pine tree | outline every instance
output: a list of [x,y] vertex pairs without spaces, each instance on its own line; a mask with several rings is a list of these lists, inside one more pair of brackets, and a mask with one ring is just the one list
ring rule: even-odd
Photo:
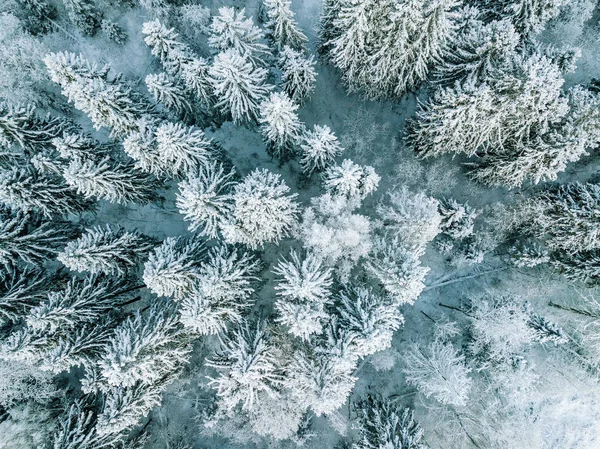
[[538,33],[544,29],[546,23],[560,13],[561,9],[568,1],[564,0],[503,0],[490,2],[486,0],[492,12],[503,17],[509,17],[519,32],[526,36]]
[[301,50],[308,39],[299,28],[295,19],[295,15],[291,9],[291,0],[264,0],[264,5],[266,9],[266,13],[268,20],[265,26],[268,30],[268,36],[273,43],[277,50],[282,51],[285,45],[298,50]]
[[165,161],[164,155],[159,153],[157,143],[155,138],[156,122],[142,123],[139,130],[130,134],[123,140],[123,148],[126,154],[135,161],[135,167],[143,171],[158,177],[180,176],[179,172],[174,174],[172,165]]
[[261,392],[271,395],[275,395],[276,388],[281,382],[281,376],[278,372],[277,361],[273,353],[273,349],[268,342],[268,334],[265,323],[260,322],[253,324],[245,322],[221,338],[221,348],[207,364],[219,370],[219,376],[211,379],[210,383],[217,392],[220,407],[227,412],[231,413],[240,402],[243,410],[250,410],[255,406]]
[[113,147],[111,143],[105,144],[101,143],[95,140],[89,135],[80,133],[71,133],[65,132],[60,136],[52,139],[51,143],[61,159],[70,160],[79,159],[90,160],[98,162],[109,156]]
[[352,348],[361,358],[390,347],[394,331],[398,329],[403,322],[403,318],[396,303],[389,298],[381,295],[365,287],[349,287],[339,294],[340,305],[337,310],[340,326],[344,327],[348,332],[354,335]]
[[421,265],[420,257],[424,254],[422,249],[408,247],[400,242],[397,238],[392,239],[378,238],[374,240],[371,254],[365,265],[365,269],[377,279],[397,305],[407,304],[413,304],[425,287],[424,280],[430,269]]
[[210,157],[212,141],[206,138],[201,129],[193,127],[186,127],[178,123],[163,123],[156,129],[155,136],[157,146],[157,150],[164,163],[169,166],[172,173],[186,174],[206,165]]
[[133,203],[146,204],[160,198],[156,191],[161,185],[156,179],[135,169],[133,162],[116,163],[107,158],[97,162],[74,158],[64,170],[63,176],[67,184],[73,188],[86,199],[102,199],[112,203],[125,204]]
[[64,5],[70,20],[86,35],[94,35],[99,27],[102,19],[102,14],[95,6],[92,0],[63,0]]
[[298,108],[285,93],[272,93],[269,98],[260,104],[260,116],[258,121],[261,125],[260,129],[267,144],[267,153],[272,155],[283,161],[290,157],[295,151],[296,146],[299,142],[303,126],[298,117],[296,112]]
[[332,280],[331,275],[331,269],[323,266],[320,260],[310,253],[301,261],[297,253],[293,249],[290,253],[290,260],[282,259],[274,269],[273,272],[282,278],[274,288],[280,297],[275,304],[278,315],[276,319],[280,324],[287,326],[292,335],[308,340],[311,335],[321,333],[323,329],[323,324],[328,317],[324,306],[330,302]]
[[43,293],[47,285],[47,280],[40,271],[29,269],[11,268],[6,270],[0,281],[0,328],[10,322],[15,323],[28,313],[30,309],[40,302],[44,297]]
[[321,171],[326,169],[334,162],[335,158],[342,153],[344,149],[339,143],[337,138],[328,126],[314,125],[314,131],[306,131],[303,137],[304,142],[301,146],[302,152],[302,156],[300,162],[304,172],[309,174],[315,171]]
[[213,96],[212,87],[209,75],[209,70],[210,66],[206,60],[202,58],[194,58],[184,64],[179,75],[186,87],[205,108],[211,108],[215,100]]
[[581,282],[588,285],[593,286],[600,283],[600,251],[596,250],[591,250],[572,253],[559,252],[553,255],[551,259],[551,263],[554,268],[565,275],[568,279]]
[[128,37],[124,29],[114,22],[103,18],[100,25],[101,29],[104,33],[108,39],[114,42],[120,46],[124,45]]
[[175,238],[169,237],[164,240],[162,244],[151,252],[148,260],[144,266],[143,281],[152,292],[159,296],[166,296],[178,300],[193,293],[198,276],[198,266],[203,257],[204,249],[203,243],[197,239],[185,240],[181,237]]
[[291,392],[299,405],[309,408],[318,416],[332,414],[345,403],[357,379],[352,374],[352,369],[345,365],[337,363],[336,359],[326,354],[319,353],[311,354],[305,350],[297,352],[287,369],[287,374],[285,385]]
[[27,155],[34,154],[48,146],[53,139],[60,136],[63,132],[67,132],[75,130],[76,126],[66,119],[49,115],[42,117],[35,114],[35,109],[33,105],[23,106],[14,106],[4,102],[0,102],[0,147],[8,148],[13,145],[19,146]]
[[135,387],[138,382],[147,385],[153,385],[160,382],[164,377],[177,370],[187,362],[191,349],[188,339],[182,331],[174,308],[161,301],[155,301],[143,315],[138,311],[116,328],[110,342],[106,345],[105,352],[98,363],[101,378],[111,386],[124,387]]
[[213,17],[211,28],[211,35],[209,38],[209,45],[218,52],[224,52],[228,50],[234,50],[245,60],[250,61],[255,67],[267,65],[265,60],[270,54],[267,46],[260,41],[264,41],[264,32],[254,25],[252,18],[246,18],[244,8],[238,11],[231,7],[221,7],[219,10],[219,15]]
[[97,227],[89,229],[80,238],[69,243],[62,252],[58,254],[57,259],[71,270],[82,272],[124,275],[130,270],[135,268],[147,255],[153,247],[152,240],[146,236],[135,231],[128,231],[120,227],[112,227],[107,224],[105,228]]
[[52,31],[53,25],[52,21],[56,19],[57,15],[57,11],[55,6],[43,0],[19,0],[17,3],[22,6],[26,13],[26,15],[23,19],[26,30],[33,35],[45,34]]
[[217,238],[221,224],[225,222],[232,211],[229,194],[234,184],[235,171],[225,172],[223,165],[217,162],[210,162],[189,175],[188,179],[179,183],[179,191],[176,204],[184,219],[191,222],[188,227],[189,231],[198,231],[200,235]]
[[298,206],[295,202],[296,194],[288,194],[290,188],[280,179],[280,175],[271,173],[265,169],[256,169],[244,178],[242,182],[235,186],[232,193],[233,207],[233,213],[229,221],[222,226],[222,233],[227,243],[243,243],[254,249],[266,243],[277,243],[289,233],[296,220]]
[[459,407],[466,405],[472,381],[468,376],[470,369],[465,366],[465,357],[458,352],[451,343],[437,339],[425,347],[415,344],[409,347],[404,356],[406,367],[403,371],[409,384],[414,386],[427,397],[433,396],[437,400],[443,404],[447,404]]
[[6,209],[0,207],[0,264],[6,269],[16,266],[21,261],[33,265],[41,265],[58,252],[58,248],[67,243],[73,229],[67,223],[55,220],[51,222],[40,218],[30,213],[25,213],[18,211],[12,213]]
[[540,344],[545,344],[550,342],[555,345],[562,344],[568,342],[569,338],[562,329],[556,324],[543,316],[533,313],[529,317],[528,325],[534,330],[534,337]]
[[174,112],[179,116],[184,117],[193,115],[193,107],[182,87],[178,84],[176,80],[163,72],[158,74],[150,74],[146,76],[145,81],[148,90],[158,103],[159,101],[166,109]]
[[88,409],[84,401],[78,400],[70,405],[62,414],[57,417],[57,422],[56,429],[52,436],[52,449],[90,449],[96,443],[94,433],[94,413]]
[[40,175],[30,168],[13,168],[12,170],[0,173],[0,202],[13,210],[25,212],[36,211],[48,218],[69,214],[76,214],[93,209],[91,202],[81,198],[61,179],[56,176],[48,175]]
[[392,449],[427,449],[426,445],[422,443],[423,431],[418,423],[414,419],[414,412],[408,408],[403,409],[398,405],[394,405],[391,401],[369,395],[366,399],[359,401],[356,405],[358,420],[358,431],[361,438],[359,442],[353,444],[351,449],[377,449],[381,448]]
[[229,49],[216,56],[208,72],[210,81],[214,89],[214,93],[218,100],[214,106],[224,113],[231,116],[234,122],[248,121],[252,122],[256,120],[259,114],[259,105],[267,96],[272,87],[266,84],[267,70],[253,65],[247,58],[234,49]]
[[152,54],[158,58],[165,69],[172,75],[176,75],[181,73],[182,68],[192,57],[192,51],[187,45],[179,41],[179,35],[175,32],[174,28],[168,28],[161,23],[157,18],[156,20],[143,23],[142,32],[146,37],[144,39],[145,43],[152,48]]
[[379,182],[381,178],[376,173],[373,167],[369,166],[361,166],[346,158],[341,164],[332,166],[326,169],[323,177],[325,189],[332,194],[342,196],[349,198],[356,198],[362,200],[377,189]]
[[441,228],[442,232],[451,238],[457,240],[463,239],[472,235],[473,233],[474,221],[479,213],[467,204],[460,204],[453,199],[442,199],[438,205],[438,210],[442,219]]
[[315,89],[316,75],[314,56],[304,56],[301,52],[297,51],[286,45],[281,52],[278,63],[282,73],[281,78],[282,83],[281,87],[295,103],[302,104]]

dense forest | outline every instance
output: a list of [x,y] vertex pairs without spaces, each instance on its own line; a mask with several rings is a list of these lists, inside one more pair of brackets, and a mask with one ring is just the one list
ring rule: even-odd
[[209,449],[213,448],[452,449],[598,449],[600,439],[600,4],[594,0],[3,0],[0,11],[0,449]]

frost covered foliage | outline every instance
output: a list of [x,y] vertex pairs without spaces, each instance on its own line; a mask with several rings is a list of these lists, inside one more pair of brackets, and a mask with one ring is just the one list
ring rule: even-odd
[[470,370],[465,364],[465,359],[450,342],[445,342],[436,338],[432,343],[426,346],[414,344],[407,349],[404,355],[406,366],[403,370],[408,383],[414,386],[426,397],[432,397],[443,404],[448,404],[458,407],[466,406],[472,381],[468,376]]
[[297,194],[289,194],[290,188],[280,179],[280,175],[272,173],[265,169],[256,169],[244,178],[240,183],[235,185],[231,195],[233,212],[227,221],[222,226],[222,233],[227,243],[243,243],[254,249],[266,243],[277,243],[289,234],[296,221],[298,206],[295,201]]
[[380,177],[371,166],[361,166],[346,158],[340,165],[335,165],[328,168],[325,172],[323,178],[323,183],[326,190],[333,195],[362,200],[375,191],[379,185]]
[[307,100],[307,99],[314,90],[316,79],[315,61],[313,56],[306,56],[300,52],[286,45],[284,46],[279,58],[279,64],[282,74],[282,88],[290,97],[294,101],[300,104]]
[[198,275],[198,266],[204,255],[205,248],[203,243],[197,239],[169,238],[151,252],[147,261],[144,265],[143,280],[147,287],[158,296],[166,296],[178,300],[193,292]]
[[260,393],[265,393],[272,396],[276,394],[275,390],[277,385],[281,383],[281,375],[278,371],[278,365],[274,354],[274,350],[269,344],[266,326],[263,322],[253,323],[243,322],[240,326],[221,338],[221,348],[207,364],[219,370],[219,375],[211,380],[211,385],[216,389],[219,400],[219,406],[227,412],[231,413],[241,403],[242,409],[251,409],[256,405]]
[[347,277],[352,267],[359,259],[368,255],[372,247],[371,234],[373,227],[368,217],[353,212],[358,206],[357,202],[341,196],[334,196],[330,194],[326,194],[311,200],[311,205],[303,211],[301,223],[296,231],[305,248],[321,258],[327,265],[337,265],[343,277]]
[[321,45],[333,64],[341,70],[349,90],[362,92],[369,98],[400,97],[408,90],[413,88],[425,79],[431,66],[441,55],[445,45],[453,36],[457,23],[457,17],[455,9],[460,3],[454,0],[429,1],[354,0],[346,2],[331,1],[326,3],[321,21]]
[[57,259],[71,270],[83,272],[125,275],[127,271],[135,268],[148,254],[153,247],[153,243],[151,239],[135,231],[127,231],[123,228],[106,226],[105,228],[97,227],[89,229],[80,238],[69,243],[62,252],[58,254]]
[[243,315],[253,302],[251,297],[255,290],[255,285],[258,279],[259,263],[254,257],[233,247],[223,244],[219,244],[209,250],[205,260],[198,266],[197,280],[192,293],[181,301],[180,320],[185,327],[201,335],[215,334],[225,330],[226,325],[232,322],[239,323],[242,319]]
[[511,20],[517,30],[525,35],[535,34],[543,30],[547,22],[557,16],[561,11],[562,7],[569,4],[569,0],[505,0],[493,1],[485,0],[484,5],[490,8],[491,12],[501,17],[505,17]]
[[4,360],[0,360],[0,406],[7,407],[25,400],[39,403],[43,403],[51,399],[56,393],[56,388],[53,384],[51,374],[37,369],[36,367],[25,363],[12,363]]
[[303,126],[298,117],[296,112],[298,108],[285,93],[272,93],[269,98],[260,105],[261,112],[259,119],[261,126],[261,131],[267,143],[267,151],[281,160],[288,158],[293,154],[296,146],[298,144]]
[[432,240],[441,231],[442,219],[438,211],[438,201],[422,193],[411,193],[406,187],[389,191],[386,200],[377,205],[377,212],[383,222],[381,228],[409,246],[423,246]]
[[281,51],[286,46],[296,49],[302,49],[305,43],[308,39],[299,28],[296,22],[294,13],[291,9],[291,0],[263,0],[267,18],[266,28],[268,29],[268,36],[276,48]]
[[377,449],[381,448],[392,449],[427,449],[426,444],[421,442],[423,438],[423,431],[419,423],[415,421],[413,411],[407,408],[403,409],[389,400],[376,397],[369,396],[355,404],[357,419],[357,428],[360,440],[352,445],[352,449]]
[[200,235],[205,235],[211,238],[216,238],[220,227],[227,219],[232,210],[232,207],[229,194],[235,184],[233,180],[235,174],[233,170],[227,173],[222,165],[217,162],[211,162],[199,168],[196,172],[192,172],[188,175],[188,179],[179,183],[179,193],[177,197],[177,206],[184,219],[190,222],[188,227],[190,231],[198,231]]
[[307,340],[311,335],[321,333],[323,329],[323,323],[328,317],[325,307],[330,301],[332,282],[331,269],[323,266],[322,261],[313,254],[309,253],[301,260],[297,253],[292,250],[290,254],[290,260],[282,259],[274,269],[274,273],[282,278],[275,287],[280,297],[275,304],[275,308],[278,314],[277,321],[288,327],[290,334]]
[[328,126],[323,126],[315,125],[312,131],[306,131],[302,139],[304,143],[301,145],[302,153],[300,162],[302,166],[303,171],[309,174],[316,171],[321,171],[327,168],[334,162],[335,158],[343,152],[343,148],[335,135]]

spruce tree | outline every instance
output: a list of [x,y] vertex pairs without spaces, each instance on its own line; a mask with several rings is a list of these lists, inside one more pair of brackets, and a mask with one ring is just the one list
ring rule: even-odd
[[380,179],[371,166],[361,166],[346,158],[341,164],[332,166],[326,169],[323,177],[324,181],[323,183],[325,188],[329,193],[349,198],[362,200],[377,189]]
[[146,76],[145,81],[148,90],[152,95],[156,101],[161,103],[166,109],[172,111],[179,116],[184,117],[193,116],[193,107],[186,93],[176,80],[163,72],[158,74],[150,74]]
[[302,104],[315,89],[316,75],[314,56],[306,56],[286,45],[280,53],[279,64],[282,73],[281,77],[282,83],[281,87],[295,103]]
[[296,112],[299,107],[284,93],[272,93],[269,98],[260,104],[260,113],[259,122],[261,125],[260,129],[267,144],[267,152],[282,161],[284,161],[294,153],[299,141],[303,126],[298,117]]
[[295,19],[295,15],[291,9],[291,0],[264,0],[264,6],[266,10],[267,19],[266,27],[268,30],[268,36],[278,51],[282,51],[285,45],[298,50],[301,50],[308,39],[299,28]]
[[300,162],[304,172],[309,173],[321,171],[329,167],[334,161],[336,157],[342,153],[344,149],[340,144],[337,138],[328,126],[314,125],[313,131],[306,131],[302,139],[304,143],[301,145],[302,153]]
[[127,231],[121,227],[111,227],[108,223],[105,227],[97,227],[88,229],[81,237],[68,243],[62,252],[58,254],[57,259],[71,270],[96,274],[102,273],[108,275],[113,274],[124,275],[130,270],[135,269],[140,262],[145,258],[153,247],[153,241],[148,237],[135,231]]
[[62,0],[70,20],[86,35],[94,35],[100,26],[102,14],[95,6],[92,0]]
[[44,289],[47,288],[48,280],[44,277],[40,271],[26,268],[14,268],[15,267],[6,270],[0,281],[0,328],[10,322],[15,323],[25,316],[31,308],[38,304],[44,298]]

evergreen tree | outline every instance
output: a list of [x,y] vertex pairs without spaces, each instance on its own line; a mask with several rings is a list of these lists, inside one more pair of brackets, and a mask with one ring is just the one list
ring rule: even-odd
[[181,73],[182,68],[192,57],[192,51],[187,45],[179,41],[179,35],[175,32],[174,28],[168,28],[161,23],[157,18],[156,20],[143,23],[142,32],[146,37],[144,39],[145,43],[152,48],[152,54],[158,58],[165,69],[172,75],[176,75]]
[[172,173],[186,174],[191,173],[200,167],[205,166],[210,157],[212,141],[206,138],[201,129],[193,127],[186,127],[178,123],[163,123],[156,129],[155,136],[158,154],[164,161],[165,165],[169,166]]
[[143,281],[152,292],[159,296],[166,296],[178,300],[194,292],[195,285],[198,278],[198,266],[203,257],[204,249],[203,243],[197,239],[185,240],[181,237],[175,238],[169,237],[164,240],[162,244],[151,252],[148,260],[144,266]]
[[314,131],[306,131],[303,137],[304,142],[301,146],[302,152],[302,156],[300,162],[304,172],[309,173],[316,171],[321,171],[327,168],[333,163],[335,158],[342,153],[344,149],[339,143],[337,138],[328,126],[314,125]]
[[309,408],[318,416],[331,414],[343,405],[347,399],[357,379],[352,374],[353,367],[349,367],[344,364],[339,364],[335,358],[323,353],[310,354],[305,350],[297,352],[287,369],[287,374],[285,384],[299,405]]
[[267,64],[265,60],[270,54],[268,47],[261,42],[264,40],[264,32],[254,25],[252,18],[246,18],[244,8],[238,11],[231,7],[221,7],[219,10],[219,15],[214,16],[211,26],[211,35],[209,38],[209,45],[218,52],[224,52],[228,50],[234,50],[245,60],[249,61],[255,66],[263,66]]
[[152,240],[144,235],[134,231],[127,231],[123,228],[119,227],[112,228],[107,224],[105,228],[97,227],[89,229],[78,239],[68,243],[62,252],[58,254],[57,259],[71,270],[82,272],[125,275],[128,270],[134,269],[153,247]]
[[285,45],[298,50],[301,50],[308,39],[299,28],[295,19],[295,15],[291,9],[291,0],[264,0],[264,5],[266,9],[266,13],[268,20],[266,24],[268,31],[268,35],[277,50],[282,51]]
[[68,214],[76,214],[92,209],[92,203],[79,197],[64,181],[56,176],[48,175],[40,175],[30,168],[13,168],[12,170],[0,173],[0,202],[13,210],[25,212],[36,211],[48,218]]
[[25,23],[25,27],[32,35],[45,34],[51,31],[54,25],[52,22],[57,18],[57,11],[55,6],[43,0],[19,0],[16,2],[24,8],[26,17],[21,18]]
[[124,204],[133,203],[146,204],[160,198],[156,191],[161,185],[154,177],[140,172],[134,168],[134,162],[116,163],[107,158],[97,162],[74,158],[63,171],[63,176],[67,184],[73,188],[86,199],[102,199],[113,203]]
[[40,271],[28,269],[10,268],[2,276],[0,282],[0,328],[10,322],[15,323],[28,313],[28,311],[42,300],[44,290],[47,286],[47,280]]
[[69,160],[73,160],[77,159],[88,160],[99,162],[109,156],[113,148],[113,144],[104,144],[97,141],[87,134],[77,133],[69,133],[65,132],[60,136],[55,138],[50,141],[58,154],[60,159]]
[[406,367],[403,371],[409,384],[414,386],[427,397],[432,396],[441,403],[461,407],[467,404],[468,396],[472,381],[468,376],[470,369],[465,366],[465,358],[454,347],[451,343],[437,339],[425,347],[415,344],[409,347],[404,356]]
[[281,87],[295,103],[302,104],[315,89],[316,75],[314,56],[304,56],[301,52],[297,51],[286,45],[281,52],[278,63],[282,73],[281,78],[282,83]]
[[252,122],[256,120],[259,114],[259,104],[265,100],[272,86],[266,84],[267,70],[253,65],[247,58],[234,49],[229,49],[216,56],[208,72],[210,81],[214,89],[217,100],[215,107],[224,113],[231,116],[234,122],[247,121]]
[[212,85],[209,76],[209,70],[210,66],[206,60],[202,58],[194,58],[184,64],[181,70],[180,76],[187,90],[192,93],[200,104],[207,108],[211,108],[215,101],[212,90]]
[[332,166],[326,169],[323,177],[325,189],[332,194],[346,197],[352,199],[354,198],[362,200],[377,189],[379,182],[381,178],[376,173],[373,167],[369,166],[361,166],[346,158],[341,164]]
[[285,93],[272,93],[268,99],[261,103],[260,108],[260,116],[258,121],[261,125],[261,131],[267,143],[267,152],[281,160],[285,160],[293,154],[298,143],[303,126],[298,117],[296,112],[298,108]]
[[473,233],[474,221],[477,216],[477,211],[472,208],[467,204],[460,204],[453,199],[444,199],[439,202],[438,209],[440,215],[442,219],[441,228],[442,232],[453,239],[459,240],[471,236]]
[[174,112],[178,115],[184,117],[193,115],[193,107],[182,87],[177,83],[175,79],[163,72],[158,74],[151,74],[146,76],[145,81],[148,90],[158,103],[159,102],[167,109]]
[[62,414],[57,417],[57,423],[56,428],[52,436],[52,449],[91,449],[96,442],[94,432],[94,413],[87,409],[86,405],[83,401],[79,400],[71,404]]
[[6,209],[0,208],[0,264],[6,269],[16,266],[21,261],[33,265],[41,265],[55,254],[60,246],[66,244],[72,231],[70,226],[66,223],[55,220],[51,222],[40,218],[30,213],[25,213],[18,211],[12,213]]
[[502,17],[508,17],[513,23],[519,32],[526,36],[538,33],[544,29],[546,23],[560,13],[562,7],[568,3],[568,0],[503,0],[495,1],[485,0],[484,4],[489,7],[492,13]]
[[240,402],[242,405],[242,409],[249,410],[256,406],[260,393],[265,393],[274,397],[277,386],[281,383],[281,376],[278,372],[278,367],[274,352],[268,341],[268,336],[266,325],[260,322],[253,324],[244,321],[240,326],[221,338],[221,347],[207,364],[219,370],[219,376],[211,379],[210,383],[217,392],[219,399],[219,405],[224,411],[231,413]]
[[120,46],[123,46],[127,40],[128,37],[124,29],[114,22],[103,18],[100,25],[101,29],[104,33],[108,39]]
[[191,222],[187,228],[191,231],[199,231],[200,235],[216,238],[221,225],[227,220],[232,211],[229,194],[234,184],[235,171],[226,172],[221,163],[211,162],[199,168],[197,172],[191,173],[188,179],[179,183],[179,192],[177,196],[177,206],[184,219]]
[[339,294],[340,306],[336,309],[340,317],[339,321],[340,325],[353,335],[352,349],[358,356],[363,357],[391,347],[393,332],[398,329],[404,320],[395,302],[384,296],[380,295],[365,287],[349,287]]
[[102,14],[95,6],[92,0],[62,0],[70,20],[86,35],[94,35],[100,26],[102,18]]
[[582,282],[591,286],[596,285],[600,283],[600,251],[595,250],[575,252],[571,254],[566,252],[559,252],[553,255],[551,259],[552,266],[558,271],[562,273],[570,280]]
[[271,173],[265,169],[256,169],[244,178],[242,182],[234,186],[232,195],[233,207],[233,213],[227,222],[222,225],[222,233],[227,243],[242,243],[248,245],[253,249],[266,243],[277,243],[289,233],[296,220],[298,206],[295,202],[296,194],[288,194],[290,188],[280,179],[280,175]]
[[161,301],[155,301],[143,316],[138,310],[115,329],[114,333],[106,347],[105,352],[98,363],[101,378],[111,386],[122,387],[135,387],[137,383],[152,385],[160,382],[164,377],[177,370],[187,362],[191,348],[187,338],[180,328],[177,315],[172,307]]
[[381,448],[392,449],[426,449],[429,447],[421,442],[423,435],[423,431],[419,424],[414,419],[414,412],[408,408],[403,409],[398,405],[394,405],[391,401],[369,395],[365,400],[360,401],[355,405],[358,417],[358,431],[361,438],[359,442],[353,444],[351,449],[377,449]]

